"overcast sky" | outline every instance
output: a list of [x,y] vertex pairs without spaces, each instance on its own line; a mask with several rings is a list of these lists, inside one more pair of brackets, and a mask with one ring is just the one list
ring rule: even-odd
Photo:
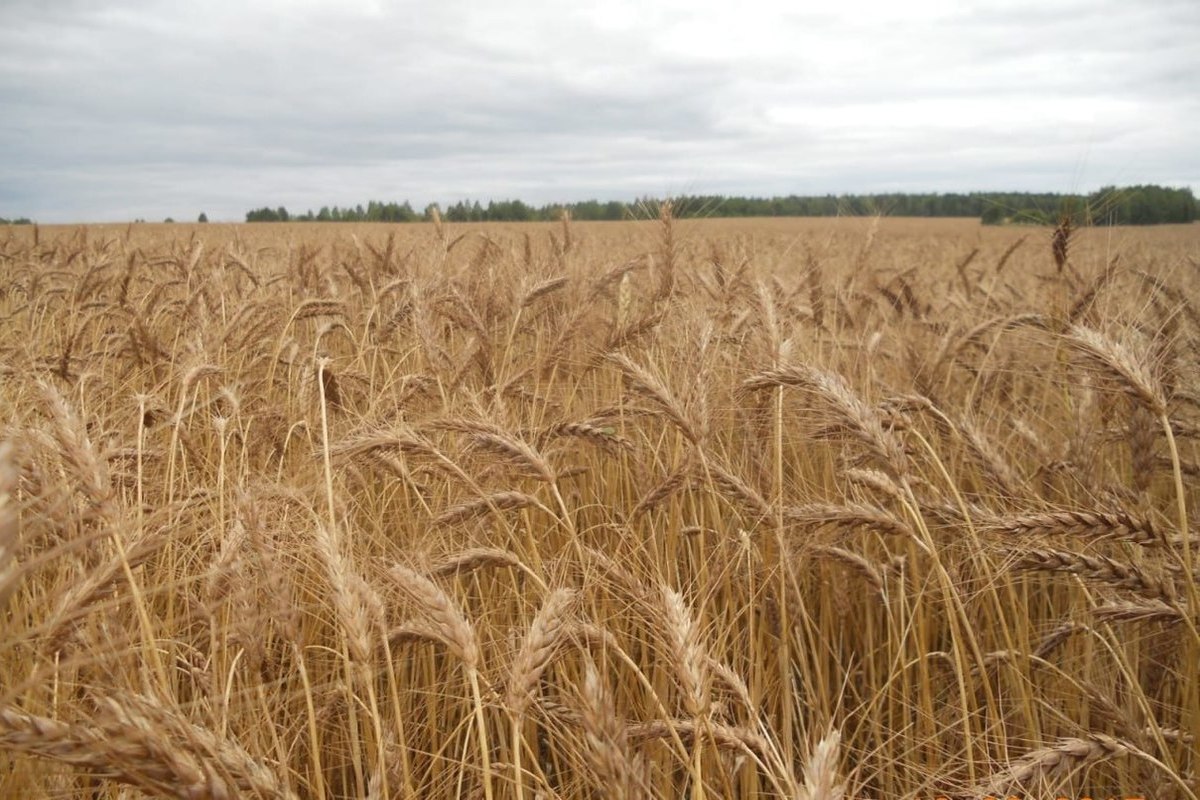
[[180,218],[240,219],[251,207],[285,205],[293,212],[378,199],[425,202],[519,198],[532,203],[690,193],[774,195],[888,191],[1024,190],[1087,191],[1106,184],[1157,183],[1200,189],[1200,2],[1193,0],[987,2],[680,2],[652,0],[606,2],[313,0],[166,2],[150,0],[0,0],[0,217],[29,216],[42,222]]

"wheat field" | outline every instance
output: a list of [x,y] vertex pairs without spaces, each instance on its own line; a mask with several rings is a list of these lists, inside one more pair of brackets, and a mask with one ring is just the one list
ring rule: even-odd
[[642,222],[505,225],[202,225],[13,229],[0,234],[0,796],[38,798],[728,798],[1143,797],[1197,800],[1200,763],[1200,538],[1193,533],[1200,469],[1200,227],[1053,231],[943,220],[674,220],[668,213]]

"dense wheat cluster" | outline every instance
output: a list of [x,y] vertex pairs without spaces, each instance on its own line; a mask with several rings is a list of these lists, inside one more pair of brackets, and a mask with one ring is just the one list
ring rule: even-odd
[[1092,231],[993,228],[949,221],[678,222],[668,215],[641,223],[507,226],[156,227],[13,231],[0,241],[0,796],[62,798],[802,798],[1135,795],[1196,800],[1200,765],[1200,541],[1189,522],[1200,496],[1200,302],[1195,293],[1200,236],[1193,228]]

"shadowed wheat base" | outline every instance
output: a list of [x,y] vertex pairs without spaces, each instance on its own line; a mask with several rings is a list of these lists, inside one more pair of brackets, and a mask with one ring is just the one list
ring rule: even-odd
[[1197,798],[1200,755],[1200,539],[1195,532],[1200,425],[1200,232],[1193,227],[1109,231],[988,228],[965,222],[882,220],[680,222],[666,215],[639,223],[505,226],[203,226],[11,230],[0,237],[0,797],[52,798],[803,798],[971,797],[986,793]]

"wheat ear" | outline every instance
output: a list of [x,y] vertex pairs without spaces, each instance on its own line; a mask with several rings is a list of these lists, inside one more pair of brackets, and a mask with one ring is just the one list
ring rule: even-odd
[[455,602],[429,578],[403,565],[394,565],[391,575],[399,585],[422,610],[427,619],[426,624],[418,623],[410,629],[445,644],[462,663],[473,696],[478,743],[483,771],[483,781],[486,800],[492,800],[493,792],[489,747],[478,672],[480,660],[480,652],[475,631]]
[[1182,564],[1189,573],[1193,568],[1188,521],[1188,515],[1180,460],[1173,427],[1167,412],[1167,397],[1162,383],[1147,365],[1153,362],[1148,355],[1138,354],[1123,344],[1087,327],[1072,325],[1066,335],[1067,342],[1087,359],[1115,377],[1128,393],[1159,419],[1168,443],[1174,473],[1179,533],[1183,541]]
[[1131,744],[1104,734],[1092,733],[1084,737],[1064,739],[1052,746],[1034,751],[993,778],[975,794],[1005,796],[1013,786],[1028,786],[1040,779],[1060,780],[1072,771],[1092,764],[1138,752]]
[[804,767],[804,783],[802,797],[806,800],[842,800],[845,794],[845,787],[839,780],[838,767],[840,732],[832,729],[811,751]]
[[698,426],[691,420],[687,411],[665,384],[645,368],[637,364],[622,353],[612,353],[606,357],[623,372],[635,392],[650,400],[653,405],[692,443],[699,442]]
[[605,796],[617,800],[628,800],[642,796],[636,785],[636,773],[629,747],[627,731],[625,725],[615,712],[611,698],[605,688],[594,664],[589,658],[585,664],[584,680],[580,694],[581,708],[580,720],[584,733],[587,746],[587,754],[592,767],[602,782]]
[[983,529],[991,533],[1004,536],[1024,535],[1039,536],[1067,535],[1085,538],[1108,539],[1131,542],[1142,545],[1156,545],[1164,543],[1166,538],[1162,531],[1148,518],[1143,518],[1125,511],[1106,512],[1080,510],[1076,511],[1044,512],[993,518],[984,524]]
[[1093,556],[1066,551],[1042,549],[1031,549],[1019,551],[1013,568],[1021,570],[1063,572],[1073,574],[1090,582],[1127,589],[1147,599],[1173,603],[1176,598],[1176,590],[1173,582],[1153,575],[1142,569],[1102,556]]
[[20,577],[20,570],[16,560],[16,554],[18,547],[18,511],[15,497],[19,475],[13,454],[14,448],[11,442],[0,440],[0,610],[5,608],[9,597]]
[[511,666],[506,694],[506,704],[512,713],[512,734],[511,741],[517,799],[524,800],[524,776],[522,770],[522,724],[525,713],[532,702],[542,675],[549,666],[556,650],[569,629],[570,611],[577,594],[574,590],[559,588],[549,595],[530,626]]
[[904,445],[891,430],[886,429],[878,412],[865,403],[849,386],[841,375],[812,366],[800,365],[765,371],[744,380],[741,387],[746,391],[759,391],[779,386],[797,387],[822,397],[833,410],[841,423],[859,441],[894,475],[904,475],[908,471]]

